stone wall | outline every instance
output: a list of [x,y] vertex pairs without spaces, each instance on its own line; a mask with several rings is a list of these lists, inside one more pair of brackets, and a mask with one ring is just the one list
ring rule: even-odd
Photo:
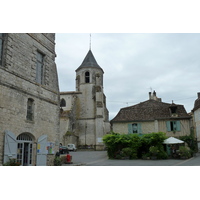
[[[57,72],[55,61],[55,34],[38,34],[8,33],[5,42],[3,58],[3,64],[0,68],[0,143],[0,165],[3,161],[4,149],[4,133],[6,129],[12,132],[17,136],[22,133],[27,133],[32,134],[33,142],[36,143],[39,136],[43,135],[47,135],[47,141],[56,144],[54,147],[54,151],[58,151],[59,135],[59,92]],[[44,82],[41,84],[36,83],[36,59],[37,51],[44,53]],[[34,119],[31,121],[27,120],[26,116],[27,112],[27,102],[29,98],[34,99]],[[36,155],[36,149],[34,149],[33,156],[34,158]]]
[[198,109],[194,111],[194,126],[196,130],[196,133],[197,141],[200,142],[200,109]]

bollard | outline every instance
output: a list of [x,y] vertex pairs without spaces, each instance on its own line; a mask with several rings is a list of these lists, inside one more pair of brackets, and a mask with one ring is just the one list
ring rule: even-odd
[[66,164],[72,164],[72,156],[68,153],[67,152],[66,159]]

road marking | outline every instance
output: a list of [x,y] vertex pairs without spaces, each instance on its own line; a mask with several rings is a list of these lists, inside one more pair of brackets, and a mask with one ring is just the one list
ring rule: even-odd
[[107,158],[103,158],[105,159],[101,159],[94,161],[86,163],[86,165],[91,164],[97,163],[100,162],[107,160]]
[[179,165],[187,162],[195,158],[193,157],[191,158],[186,160],[178,163],[172,166],[174,166]]

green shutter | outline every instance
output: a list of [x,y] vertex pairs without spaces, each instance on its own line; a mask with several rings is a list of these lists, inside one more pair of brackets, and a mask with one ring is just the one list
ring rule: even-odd
[[141,123],[136,124],[138,125],[138,133],[142,133],[141,124]]
[[181,126],[180,121],[176,121],[176,129],[177,131],[181,131]]
[[132,128],[132,124],[128,124],[128,132],[129,134],[133,133]]
[[166,122],[167,130],[169,133],[171,130],[170,121],[168,121]]

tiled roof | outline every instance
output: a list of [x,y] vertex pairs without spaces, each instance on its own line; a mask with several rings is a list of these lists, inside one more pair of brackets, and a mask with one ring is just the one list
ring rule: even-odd
[[76,69],[76,71],[82,68],[88,67],[97,68],[101,69],[103,71],[102,69],[98,64],[95,58],[94,57],[94,56],[91,50],[89,50],[81,65],[80,65],[78,69]]
[[116,116],[110,121],[113,122],[118,122],[137,121],[148,121],[162,119],[167,119],[174,118],[176,117],[172,117],[172,115],[170,111],[170,107],[175,106],[177,106],[176,113],[177,117],[175,118],[191,118],[187,113],[183,105],[171,104],[165,103],[155,100],[150,99],[150,100],[145,101],[133,106],[122,108]]

